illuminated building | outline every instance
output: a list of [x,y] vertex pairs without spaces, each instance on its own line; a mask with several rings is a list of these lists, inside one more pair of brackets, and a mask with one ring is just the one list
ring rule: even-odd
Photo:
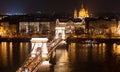
[[89,21],[89,33],[95,35],[106,35],[107,36],[108,34],[108,37],[110,33],[111,35],[112,36],[116,36],[117,31],[117,27],[118,25],[116,21],[117,20],[111,19],[106,19],[102,18],[100,19],[96,19]]
[[8,30],[9,32],[9,23],[8,22],[4,22],[0,21],[0,36],[7,36]]
[[56,26],[63,27],[65,27],[65,33],[68,34],[74,34],[75,33],[75,29],[80,29],[78,28],[83,29],[85,30],[85,23],[82,21],[84,20],[78,19],[71,20],[67,19],[57,19],[56,22]]
[[81,9],[80,9],[78,17],[83,17],[81,18],[89,17],[88,12],[89,11],[85,9],[82,3]]
[[77,18],[78,16],[76,8],[74,11],[74,18]]
[[89,17],[88,10],[85,9],[83,4],[82,3],[80,10],[78,12],[75,8],[74,13],[74,18],[82,18]]
[[2,20],[2,17],[0,15],[0,20]]
[[0,27],[0,36],[4,35],[3,34],[4,29],[1,25]]
[[35,21],[28,22],[30,21],[26,21],[22,22],[23,21],[19,22],[19,32],[24,33],[33,33],[31,34],[40,33],[46,34],[49,33],[50,29],[50,22],[46,21],[41,21],[43,22],[37,21],[33,22]]

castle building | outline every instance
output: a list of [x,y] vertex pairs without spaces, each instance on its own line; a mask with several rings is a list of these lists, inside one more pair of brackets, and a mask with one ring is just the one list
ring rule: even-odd
[[83,4],[82,3],[80,10],[78,12],[76,8],[74,11],[74,18],[82,18],[89,17],[88,10],[85,9]]

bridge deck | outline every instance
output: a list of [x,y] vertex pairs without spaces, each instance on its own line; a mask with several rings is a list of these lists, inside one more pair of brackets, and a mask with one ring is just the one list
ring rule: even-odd
[[[47,58],[43,58],[42,58],[41,54],[36,55],[36,57],[32,57],[31,54],[28,56],[23,65],[19,68],[17,72],[27,71],[30,72],[36,72],[41,64],[45,61],[46,61],[46,59],[48,60],[50,58],[51,54],[60,43],[61,43],[62,39],[60,38],[56,39],[54,39],[47,44],[48,50]],[[31,50],[31,52],[32,52],[32,51]]]

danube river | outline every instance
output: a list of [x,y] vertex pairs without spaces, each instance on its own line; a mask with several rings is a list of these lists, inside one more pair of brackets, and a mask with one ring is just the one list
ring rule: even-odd
[[[56,55],[54,59],[56,61],[54,65],[53,64],[49,64],[46,66],[40,67],[38,71],[39,72],[120,72],[120,45],[116,44],[117,43],[111,44],[107,44],[103,43],[97,44],[87,44],[75,43],[71,43],[67,45],[61,45],[57,48],[55,52]],[[28,42],[1,42],[0,45],[0,72],[15,72],[23,63],[25,59],[30,52],[31,48],[31,44]]]
[[25,59],[30,52],[31,48],[30,46],[31,46],[29,42],[0,42],[0,72],[15,72],[18,68],[19,67],[22,65]]

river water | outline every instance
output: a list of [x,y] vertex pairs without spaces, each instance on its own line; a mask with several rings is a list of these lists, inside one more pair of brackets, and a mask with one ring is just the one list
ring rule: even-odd
[[29,42],[0,42],[0,72],[15,72],[18,68],[19,67],[20,67],[29,53],[31,49],[30,44]]
[[[71,43],[67,45],[62,45],[57,48],[55,52],[56,56],[55,55],[56,64],[50,64],[45,67],[43,66],[45,68],[39,67],[41,68],[37,71],[40,72],[120,72],[120,45],[116,44],[117,43],[111,44],[107,44],[103,43],[97,44],[85,44],[75,43]],[[28,42],[1,42],[0,45],[0,72],[15,72],[23,63],[25,59],[30,52],[31,48],[31,44]]]

